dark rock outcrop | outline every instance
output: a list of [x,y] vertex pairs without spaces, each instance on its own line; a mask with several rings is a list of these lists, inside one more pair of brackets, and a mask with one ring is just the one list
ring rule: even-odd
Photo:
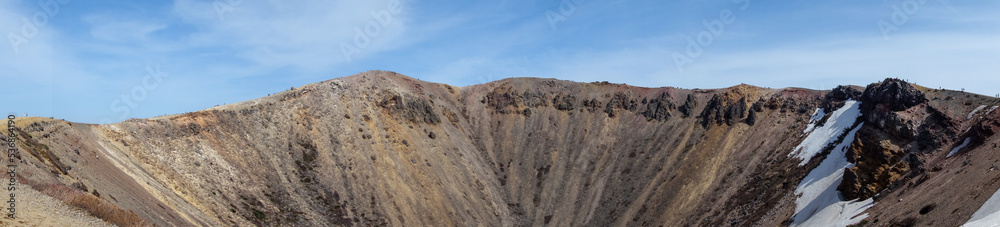
[[534,107],[549,106],[549,96],[543,92],[537,91],[530,91],[518,92],[508,86],[501,86],[486,94],[488,95],[482,100],[493,109],[495,113],[507,114],[512,113],[522,113],[520,109],[528,107]]
[[915,138],[917,145],[916,149],[921,153],[936,150],[949,141],[945,138],[937,135],[953,135],[957,133],[953,130],[954,124],[951,119],[939,111],[929,106],[925,110],[931,113],[924,119],[922,123],[917,129],[918,133]]
[[764,110],[764,106],[766,105],[766,101],[762,98],[760,98],[760,99],[752,104],[747,114],[747,118],[745,121],[748,125],[752,126],[756,124],[757,118],[757,113],[759,112],[763,112]]
[[894,112],[905,110],[928,101],[925,95],[907,82],[897,79],[890,78],[878,83],[869,84],[859,100],[861,101],[861,109],[866,127],[875,127],[886,130],[888,134],[892,136],[897,140],[912,140],[915,135],[914,130],[910,124],[906,124],[900,116]]
[[569,111],[574,109],[574,104],[576,101],[576,97],[572,95],[569,95],[561,94],[556,96],[555,96],[552,101],[553,104],[556,109],[564,111]]
[[596,112],[600,105],[600,102],[597,101],[596,98],[593,98],[589,100],[583,100],[582,105],[584,108],[585,109],[590,112]]
[[724,104],[719,95],[716,94],[707,102],[705,107],[700,115],[701,122],[703,127],[707,128],[711,125],[720,125],[722,124]]
[[726,111],[724,115],[724,119],[727,125],[731,125],[735,124],[739,120],[743,119],[747,112],[748,109],[745,96],[738,101],[730,104],[726,106]]
[[745,96],[739,100],[728,103],[722,99],[726,96],[714,95],[706,105],[700,116],[703,127],[708,128],[711,124],[719,125],[723,124],[732,125],[743,120],[747,114],[748,109]]
[[751,109],[754,112],[763,112],[763,109],[766,104],[766,101],[762,98],[752,104]]
[[829,92],[824,96],[824,100],[820,107],[830,111],[838,109],[843,106],[846,100],[857,100],[861,97],[863,93],[849,86],[844,86],[842,85],[835,88]]
[[648,101],[647,107],[646,111],[642,113],[648,120],[667,121],[672,116],[671,111],[676,108],[674,104],[671,100],[669,93],[663,92],[656,98]]
[[529,107],[533,107],[548,106],[548,96],[544,93],[540,91],[524,91],[521,95],[521,100],[523,100],[523,105]]
[[441,121],[439,117],[435,112],[431,104],[426,99],[410,98],[405,99],[399,95],[393,94],[385,97],[376,105],[386,110],[394,117],[398,119],[408,120],[409,122],[416,123],[439,124]]
[[620,111],[621,110],[635,111],[637,107],[638,102],[631,93],[623,92],[617,92],[607,104],[604,111],[610,117],[615,117],[616,113],[616,110]]
[[868,85],[859,99],[863,102],[862,107],[863,110],[870,110],[878,108],[884,108],[890,111],[901,111],[928,101],[924,94],[908,83],[902,80],[890,78],[881,82]]
[[813,107],[808,104],[809,101],[801,100],[794,98],[781,98],[771,97],[762,103],[763,107],[769,109],[774,110],[778,110],[782,113],[791,112],[802,114],[807,114],[812,111]]
[[686,98],[686,100],[684,104],[677,109],[682,113],[682,117],[687,117],[692,116],[694,111],[697,106],[697,101],[692,94],[688,94]]
[[[981,121],[976,123],[964,133],[963,133],[961,138],[968,138],[969,142],[963,150],[970,150],[974,148],[978,147],[984,144],[988,139],[994,135],[997,128],[1000,127],[1000,123],[995,120],[987,120],[985,121]],[[964,142],[964,139],[959,139],[961,140],[955,141],[958,143]]]
[[853,88],[854,87],[840,85],[835,88],[830,92],[825,95],[825,98],[835,100],[842,101],[850,99],[858,100],[861,97],[863,93]]

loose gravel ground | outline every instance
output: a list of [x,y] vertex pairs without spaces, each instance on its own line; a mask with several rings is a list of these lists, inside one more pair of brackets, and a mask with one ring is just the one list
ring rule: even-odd
[[25,186],[17,188],[16,195],[18,199],[16,219],[12,219],[6,216],[6,203],[4,206],[4,215],[0,220],[0,226],[96,226],[114,226],[79,209],[67,205],[57,200],[42,193]]

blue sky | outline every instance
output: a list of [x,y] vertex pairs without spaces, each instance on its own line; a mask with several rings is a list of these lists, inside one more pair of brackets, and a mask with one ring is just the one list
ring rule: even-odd
[[714,1],[590,0],[539,1],[535,0],[482,1],[398,0],[357,1],[197,0],[156,1],[0,0],[0,30],[7,39],[0,44],[0,111],[94,123],[188,112],[265,96],[294,87],[375,69],[394,71],[424,80],[462,86],[513,77],[546,77],[584,82],[605,81],[650,87],[717,88],[745,83],[768,87],[800,87],[827,90],[839,84],[865,85],[889,77],[898,77],[927,86],[969,91],[993,96],[1000,91],[1000,1],[911,0],[903,1],[794,1],[718,0]]

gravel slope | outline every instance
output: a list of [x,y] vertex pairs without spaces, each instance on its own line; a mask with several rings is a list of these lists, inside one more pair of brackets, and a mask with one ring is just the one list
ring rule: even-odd
[[115,226],[90,215],[84,211],[69,206],[53,198],[43,194],[29,187],[23,186],[17,189],[17,198],[21,198],[18,203],[17,218],[11,219],[5,215],[0,221],[0,226],[51,226],[55,227],[72,226],[106,226],[110,227]]

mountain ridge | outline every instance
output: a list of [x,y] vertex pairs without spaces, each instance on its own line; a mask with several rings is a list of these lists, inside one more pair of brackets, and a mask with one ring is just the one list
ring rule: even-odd
[[[892,191],[876,197],[868,223],[913,223],[956,225],[966,221],[940,212],[910,215],[928,204],[894,205],[927,202],[939,210],[969,215],[978,207],[959,207],[929,196],[913,196],[942,191],[938,183],[961,179],[978,187],[959,189],[980,194],[995,192],[1000,185],[973,176],[997,174],[988,168],[968,168],[987,164],[998,155],[980,151],[995,148],[998,139],[992,134],[1000,115],[984,110],[970,114],[978,105],[997,106],[997,99],[906,84],[905,81],[890,79],[869,86],[841,86],[827,92],[800,88],[768,89],[744,84],[720,89],[649,88],[599,82],[582,83],[544,78],[513,78],[462,87],[426,82],[389,71],[375,71],[310,84],[255,99],[183,114],[137,119],[99,126],[38,118],[18,118],[21,140],[47,145],[18,144],[21,150],[33,155],[20,157],[26,165],[25,182],[32,186],[86,184],[85,194],[100,191],[99,197],[156,225],[789,225],[796,205],[795,185],[824,159],[821,156],[800,167],[798,159],[788,157],[803,136],[811,115],[818,107],[833,111],[849,99],[861,99],[864,125],[848,158],[859,162],[840,185],[849,196],[872,197],[877,192]],[[959,149],[957,159],[945,155],[966,138],[976,138],[971,147]],[[935,177],[942,171],[958,170],[955,177]],[[916,92],[925,97],[922,101],[905,94]],[[987,198],[964,198],[972,202],[984,202]],[[903,106],[892,106],[899,101],[915,101]],[[976,156],[965,164],[954,160]]]

